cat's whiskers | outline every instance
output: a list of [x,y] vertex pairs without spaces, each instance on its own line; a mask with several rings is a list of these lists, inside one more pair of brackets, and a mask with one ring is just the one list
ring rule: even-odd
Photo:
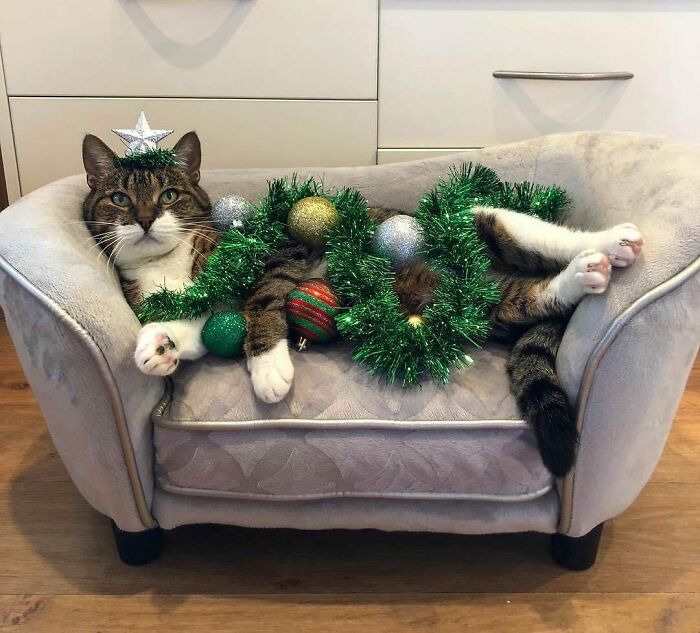
[[191,244],[190,244],[185,240],[181,238],[176,235],[173,234],[169,236],[190,247],[192,251],[196,252],[199,256],[204,258],[205,256]]
[[97,235],[92,235],[85,239],[85,241],[89,240],[93,240],[97,245],[101,245],[109,241],[115,237],[119,237],[119,232],[115,230],[113,231],[108,231],[104,233]]
[[205,240],[212,244],[216,245],[217,241],[211,238],[205,234],[200,231],[191,228],[185,227],[186,230],[193,235]]
[[116,248],[116,252],[113,263],[114,268],[116,273],[117,260],[118,260],[120,254],[127,244],[128,240],[125,238]]
[[118,274],[116,268],[116,264],[119,254],[124,247],[128,242],[128,236],[124,236],[119,238],[115,247],[113,247],[107,261],[107,267],[109,271],[110,265],[115,274]]
[[111,246],[119,240],[119,235],[113,235],[99,240],[95,239],[95,243],[88,249],[87,254],[91,253],[94,248],[100,247],[100,253],[103,253],[105,249]]

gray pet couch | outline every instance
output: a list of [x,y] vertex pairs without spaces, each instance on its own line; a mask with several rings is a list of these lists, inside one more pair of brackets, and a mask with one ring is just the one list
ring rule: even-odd
[[[565,222],[592,229],[632,220],[646,235],[645,253],[631,269],[616,269],[606,295],[586,297],[572,317],[558,355],[558,371],[567,393],[577,404],[581,441],[574,471],[562,481],[553,481],[539,459],[532,434],[519,418],[504,372],[507,350],[492,344],[475,353],[473,370],[457,374],[446,388],[429,383],[414,392],[386,386],[353,363],[343,343],[295,354],[296,380],[292,393],[281,403],[268,406],[255,399],[242,360],[207,359],[186,365],[168,381],[140,374],[131,358],[139,324],[122,297],[117,278],[91,248],[86,229],[77,222],[86,188],[84,176],[69,177],[33,192],[0,214],[0,295],[10,332],[55,444],[76,486],[92,506],[112,519],[120,553],[128,563],[146,562],[160,554],[164,530],[192,522],[310,529],[339,528],[453,532],[466,534],[523,531],[552,532],[555,557],[571,569],[592,564],[603,522],[626,509],[647,482],[661,453],[700,340],[700,263],[700,154],[691,148],[662,139],[630,134],[582,133],[544,137],[516,144],[417,162],[373,167],[297,170],[322,177],[328,186],[355,186],[373,203],[412,212],[420,196],[457,161],[472,160],[490,165],[505,179],[564,185],[574,202]],[[271,177],[292,173],[291,169],[205,171],[202,183],[213,199],[232,191],[257,200]]]

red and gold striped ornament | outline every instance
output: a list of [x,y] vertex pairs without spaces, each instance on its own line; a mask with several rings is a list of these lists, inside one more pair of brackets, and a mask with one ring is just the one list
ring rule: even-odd
[[300,336],[299,349],[304,349],[307,341],[324,343],[333,340],[337,335],[335,319],[340,303],[332,288],[324,279],[314,278],[301,283],[287,296],[286,305],[287,319],[292,330]]

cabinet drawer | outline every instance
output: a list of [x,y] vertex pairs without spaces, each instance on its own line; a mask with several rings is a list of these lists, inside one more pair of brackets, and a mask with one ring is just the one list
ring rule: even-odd
[[203,168],[290,166],[342,166],[374,164],[376,159],[376,102],[352,101],[320,101],[152,99],[11,98],[10,103],[21,186],[23,194],[60,177],[82,172],[81,143],[85,132],[96,134],[122,155],[125,148],[110,128],[132,128],[140,109],[144,109],[153,128],[175,129],[174,133],[163,142],[164,147],[173,145],[179,136],[192,129],[198,131],[203,147]]
[[165,96],[277,98],[376,98],[377,0],[173,0],[14,0],[3,3],[0,31],[8,94],[18,96]]
[[[507,0],[491,3],[480,0],[442,0],[433,3],[382,0],[380,22],[380,147],[479,146],[519,140],[547,133],[588,129],[625,130],[665,134],[687,140],[700,141],[697,105],[700,95],[697,67],[700,61],[700,2],[679,0],[632,2],[605,0],[552,0],[545,2]],[[626,81],[553,81],[493,78],[493,71],[504,70],[573,72],[631,71],[635,77]]]

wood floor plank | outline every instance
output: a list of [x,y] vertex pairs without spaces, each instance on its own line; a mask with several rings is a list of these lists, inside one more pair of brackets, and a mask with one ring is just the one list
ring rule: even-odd
[[572,594],[540,595],[517,594],[427,595],[408,593],[403,595],[315,596],[261,596],[239,597],[223,600],[209,596],[147,595],[120,597],[108,596],[0,596],[0,628],[16,626],[19,631],[50,633],[125,633],[151,633],[155,630],[166,630],[170,633],[190,633],[194,631],[248,633],[286,633],[294,631],[326,633],[330,630],[341,633],[476,632],[495,630],[513,633],[629,633],[634,632],[697,633],[700,620],[700,597],[696,594],[655,594],[640,596],[625,594]]
[[127,569],[117,560],[106,520],[89,509],[70,484],[55,476],[49,467],[44,481],[36,474],[14,485],[9,494],[0,495],[0,512],[11,519],[0,523],[0,593],[122,593],[148,591],[156,587],[170,593],[249,594],[303,592],[315,593],[412,592],[418,585],[423,592],[576,591],[619,592],[695,591],[700,585],[700,485],[651,483],[631,509],[610,523],[603,538],[598,564],[584,574],[568,574],[552,563],[548,555],[548,536],[536,534],[473,536],[337,531],[250,530],[219,526],[190,526],[170,532],[165,553],[159,562],[141,569]]
[[675,419],[673,427],[662,458],[653,476],[653,481],[686,482],[692,483],[700,481],[700,361],[696,361],[690,376]]

